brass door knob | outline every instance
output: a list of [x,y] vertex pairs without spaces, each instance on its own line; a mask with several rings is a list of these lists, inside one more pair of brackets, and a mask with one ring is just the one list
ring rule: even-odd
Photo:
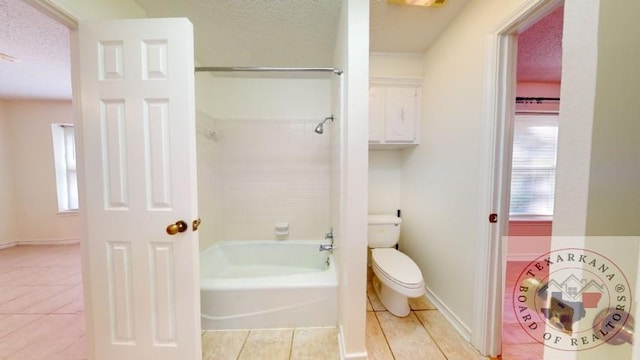
[[167,234],[172,235],[186,231],[188,228],[188,224],[184,221],[180,220],[173,224],[168,225],[166,229]]

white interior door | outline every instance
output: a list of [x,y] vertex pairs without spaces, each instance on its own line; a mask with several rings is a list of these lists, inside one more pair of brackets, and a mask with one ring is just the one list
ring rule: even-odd
[[[185,19],[143,19],[79,24],[81,92],[80,147],[84,165],[83,188],[84,262],[86,309],[90,347],[88,357],[98,359],[201,359],[198,257],[198,238],[192,223],[197,217],[193,32],[191,23]],[[186,226],[168,226],[183,220]]]

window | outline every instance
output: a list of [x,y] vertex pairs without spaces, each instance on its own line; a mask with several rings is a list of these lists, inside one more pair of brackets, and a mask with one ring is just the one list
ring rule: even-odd
[[536,216],[553,216],[556,167],[557,140],[558,128],[556,116],[530,115],[528,116],[516,116],[514,130],[514,137],[512,171],[511,188],[510,215],[515,217]]
[[78,200],[77,179],[76,164],[75,137],[73,125],[63,124],[52,124],[52,130],[54,157],[57,188],[58,202],[58,211],[63,212],[74,211],[78,210]]

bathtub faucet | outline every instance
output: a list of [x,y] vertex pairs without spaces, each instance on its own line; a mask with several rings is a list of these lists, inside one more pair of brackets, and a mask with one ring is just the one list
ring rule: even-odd
[[333,228],[331,226],[329,233],[326,233],[325,236],[325,240],[331,240],[331,244],[333,244],[334,238],[333,232]]
[[331,244],[320,244],[319,249],[319,251],[328,251],[332,252],[333,248],[333,245]]
[[328,251],[332,252],[333,248],[334,241],[333,232],[333,228],[330,228],[330,232],[325,234],[325,240],[329,240],[332,242],[329,244],[321,244],[319,248],[319,251]]

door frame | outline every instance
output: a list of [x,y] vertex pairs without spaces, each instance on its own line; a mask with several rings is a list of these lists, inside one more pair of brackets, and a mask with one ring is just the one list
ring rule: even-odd
[[499,215],[497,223],[493,224],[486,220],[479,221],[477,237],[480,241],[476,266],[474,296],[475,300],[471,343],[484,355],[495,356],[501,354],[502,336],[503,289],[505,280],[504,269],[506,265],[506,245],[502,239],[507,232],[510,194],[511,164],[513,145],[513,126],[515,114],[517,49],[517,35],[562,4],[565,0],[527,0],[493,32],[487,36],[486,47],[484,79],[485,86],[483,103],[482,138],[481,189],[485,189],[480,195],[478,212],[482,217],[494,213]]
[[[49,0],[23,0],[23,2],[27,3],[38,10],[45,15],[49,17],[63,25],[69,28],[70,33],[77,31],[79,22],[77,18],[57,5],[53,3]],[[72,52],[70,53],[73,57],[73,44],[70,43]],[[72,60],[72,73],[73,71],[73,58]]]
[[[38,10],[45,15],[65,26],[69,29],[70,71],[72,90],[72,104],[74,123],[77,127],[80,118],[82,110],[80,99],[80,86],[79,39],[78,35],[79,19],[62,8],[48,0],[23,0],[24,2]],[[83,292],[83,306],[85,317],[85,330],[87,341],[87,355],[90,359],[94,352],[94,341],[92,307],[90,267],[88,262],[89,260],[89,249],[85,239],[81,236],[79,241],[81,249],[81,269]],[[86,211],[83,207],[84,179],[84,175],[83,171],[78,171],[78,193],[80,197],[80,204],[79,215],[81,228],[86,226]],[[77,156],[83,157],[83,147],[77,144],[82,141],[81,137],[76,136],[76,146]],[[82,160],[77,163],[82,164]]]

